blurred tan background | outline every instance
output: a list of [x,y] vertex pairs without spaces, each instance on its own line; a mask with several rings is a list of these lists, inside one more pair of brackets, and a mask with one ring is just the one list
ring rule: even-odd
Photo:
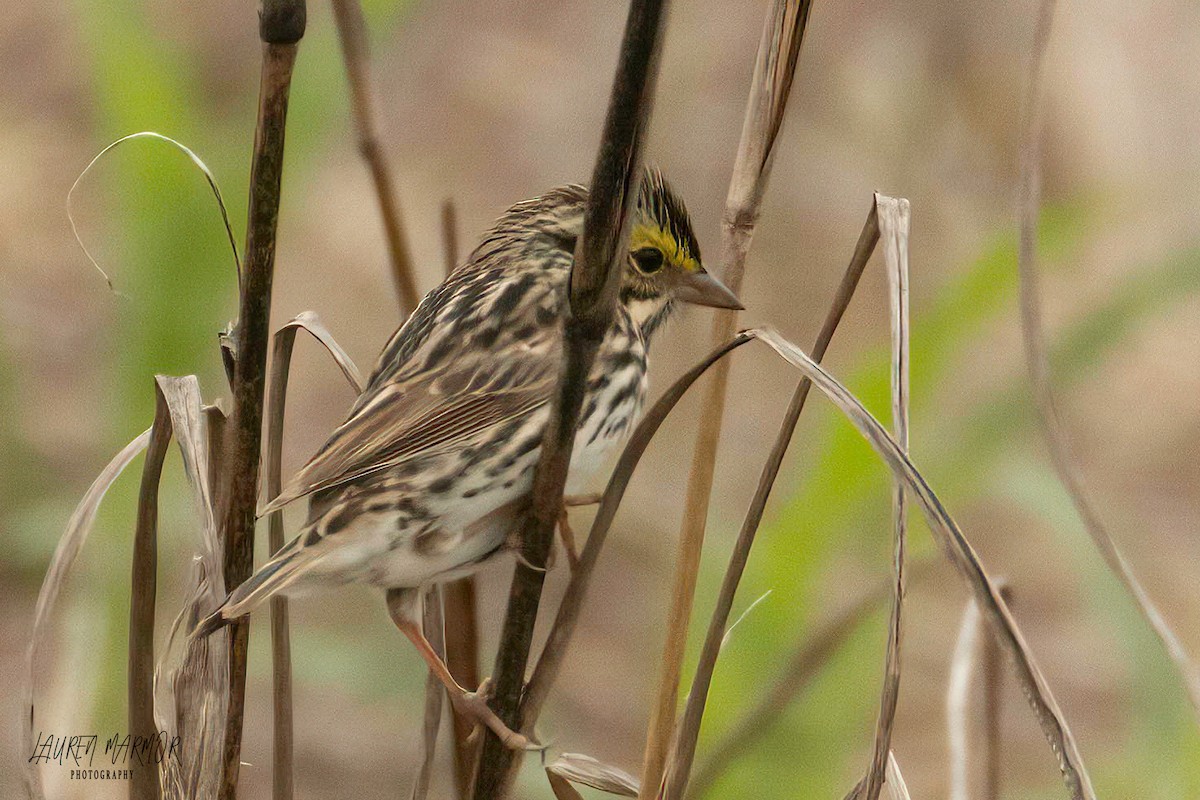
[[[769,323],[809,347],[877,189],[912,201],[913,454],[993,571],[1011,581],[1016,612],[1074,728],[1101,797],[1200,798],[1200,742],[1194,718],[1164,654],[1094,552],[1051,472],[1028,405],[1016,316],[1014,199],[1017,123],[1032,37],[1035,2],[816,2],[743,294],[746,323]],[[19,691],[31,610],[48,559],[76,500],[113,453],[150,423],[153,373],[197,373],[210,401],[223,389],[215,333],[234,313],[234,273],[212,197],[184,157],[160,144],[139,141],[115,150],[83,181],[74,201],[80,235],[124,296],[112,295],[72,238],[64,199],[75,177],[107,142],[133,131],[153,129],[190,145],[217,174],[241,237],[260,51],[250,2],[5,2],[0,10],[0,573],[5,588],[0,625],[1,796],[20,792]],[[1192,652],[1199,653],[1200,471],[1200,216],[1190,199],[1200,174],[1200,6],[1180,0],[1134,3],[1061,3],[1047,59],[1047,123],[1042,250],[1055,379],[1077,456],[1119,543]],[[442,276],[438,205],[453,197],[464,251],[507,204],[589,176],[626,5],[612,2],[372,2],[367,3],[382,129],[425,290]],[[886,579],[889,561],[887,476],[845,423],[818,400],[800,425],[734,612],[770,590],[722,654],[698,761],[753,703],[808,632]],[[294,83],[273,309],[277,323],[314,308],[365,370],[399,321],[373,193],[348,121],[344,75],[328,4],[313,1]],[[695,397],[683,402],[638,471],[604,558],[580,635],[540,728],[543,740],[638,772],[697,407]],[[424,672],[369,591],[349,590],[293,605],[299,797],[407,795],[415,762]],[[718,268],[718,227],[765,3],[707,0],[673,5],[648,153],[686,197],[711,269]],[[850,788],[869,756],[885,634],[876,612],[709,797],[836,797]],[[128,560],[137,476],[126,476],[112,493],[59,609],[53,672],[40,677],[39,729],[62,734],[122,729]],[[895,749],[915,799],[947,796],[944,696],[951,651],[966,595],[960,579],[937,558],[924,526],[914,525],[913,552],[936,562],[912,583]],[[697,618],[706,621],[725,558],[795,377],[762,348],[736,355]],[[873,262],[826,361],[879,414],[886,414],[886,282]],[[306,343],[294,364],[284,467],[296,468],[343,416],[352,399],[336,370]],[[1018,691],[1008,685],[1003,712],[1005,798],[1062,797],[1056,765]],[[269,661],[264,617],[254,628],[243,797],[267,797],[270,777]],[[164,499],[161,616],[170,619],[189,552],[192,520],[176,462]],[[653,376],[659,389],[708,349],[708,312],[692,311],[656,343]],[[483,574],[484,672],[490,668],[510,565]],[[65,768],[44,770],[51,797],[124,797],[123,784],[65,780]],[[552,796],[530,758],[521,795]],[[549,579],[553,598],[566,582],[561,569]],[[433,796],[450,796],[443,774]]]

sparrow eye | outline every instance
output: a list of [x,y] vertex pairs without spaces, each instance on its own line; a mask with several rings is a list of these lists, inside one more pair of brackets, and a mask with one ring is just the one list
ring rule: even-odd
[[662,252],[656,248],[650,247],[642,248],[632,253],[635,264],[639,272],[648,275],[658,272],[664,266],[664,257]]

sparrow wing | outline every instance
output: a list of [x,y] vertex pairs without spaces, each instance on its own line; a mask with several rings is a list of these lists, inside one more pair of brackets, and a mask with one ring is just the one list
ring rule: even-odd
[[260,511],[262,516],[304,496],[352,481],[369,474],[399,466],[409,459],[459,446],[484,431],[522,418],[548,402],[555,387],[561,352],[561,335],[556,323],[534,326],[526,335],[489,349],[479,349],[474,336],[444,337],[419,348],[406,367],[369,386],[346,420],[276,498]]

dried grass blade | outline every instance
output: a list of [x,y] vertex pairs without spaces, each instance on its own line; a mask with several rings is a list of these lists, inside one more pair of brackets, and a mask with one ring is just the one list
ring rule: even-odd
[[74,181],[67,194],[66,207],[69,223],[75,239],[89,261],[104,279],[110,291],[120,294],[115,288],[112,279],[98,263],[84,244],[78,231],[72,209],[72,198],[81,181],[103,156],[121,144],[135,139],[148,138],[164,142],[183,152],[203,174],[217,202],[223,225],[231,250],[240,287],[241,275],[241,265],[234,234],[223,197],[215,177],[207,165],[188,147],[175,139],[153,131],[144,131],[124,136],[114,141],[101,150],[87,165]]
[[[430,671],[426,683],[421,753],[421,759],[410,800],[426,800],[431,781],[442,714],[443,697],[446,689],[438,678]],[[441,592],[436,585],[427,590],[424,597],[422,622],[424,635],[438,655],[444,658],[445,648],[445,630]]]
[[[769,175],[811,7],[811,0],[773,0],[765,18],[722,224],[722,279],[735,294],[740,292],[746,260]],[[703,542],[725,401],[728,375],[726,364],[719,364],[706,387],[688,482],[657,692],[648,727],[642,777],[643,797],[658,789],[674,727],[680,678]],[[737,312],[718,311],[713,320],[712,343],[715,348],[734,334]]]
[[445,271],[447,275],[453,272],[458,263],[459,255],[456,206],[452,198],[447,198],[442,203],[440,216],[443,251],[445,262]]
[[[148,429],[125,446],[99,474],[85,493],[69,520],[52,557],[36,603],[27,656],[24,714],[22,725],[22,752],[32,753],[34,749],[33,732],[34,720],[35,676],[48,670],[42,663],[42,651],[49,634],[49,618],[76,558],[90,533],[100,504],[108,490],[132,460],[148,446],[152,431]],[[25,778],[29,796],[38,800],[44,797],[38,767],[26,761]]]
[[899,765],[893,752],[889,750],[887,758],[887,765],[885,773],[886,785],[892,800],[911,800],[909,792],[900,770]]
[[222,567],[222,550],[217,534],[208,447],[212,437],[206,426],[215,413],[203,407],[196,377],[156,377],[159,404],[166,407],[190,488],[197,519],[197,544],[199,552],[193,591],[171,627],[166,650],[156,665],[154,685],[156,726],[184,744],[175,758],[164,759],[160,766],[160,780],[165,798],[215,797],[221,778],[223,763],[223,744],[228,698],[228,633],[221,632],[202,643],[179,644],[201,616],[213,611],[225,597]]
[[[910,208],[907,200],[875,194],[875,203],[878,214],[884,260],[888,277],[891,318],[891,391],[893,426],[896,440],[901,450],[908,451],[909,379],[909,290],[908,247]],[[907,520],[906,495],[903,482],[895,478],[893,489],[893,591],[879,713],[874,740],[872,761],[866,777],[864,789],[867,800],[877,800],[886,779],[901,676],[902,616],[905,581],[906,524]]]
[[895,441],[850,392],[800,349],[767,328],[751,332],[806,375],[854,425],[897,477],[903,478],[919,504],[945,555],[963,576],[1013,664],[1020,685],[1058,761],[1071,797],[1094,800],[1095,794],[1070,730],[1044,676],[1006,604],[972,547],[924,478]]
[[622,770],[599,761],[591,756],[575,753],[563,753],[544,768],[554,784],[553,777],[556,776],[574,784],[584,785],[612,795],[624,797],[637,797],[639,789],[638,778]]
[[1036,226],[1040,203],[1040,151],[1042,135],[1043,61],[1048,42],[1055,2],[1042,0],[1035,33],[1032,68],[1027,89],[1021,139],[1018,196],[1020,243],[1018,252],[1019,292],[1024,352],[1034,401],[1054,468],[1092,540],[1107,565],[1129,592],[1143,616],[1161,642],[1180,675],[1194,711],[1200,722],[1200,670],[1143,586],[1109,532],[1096,507],[1072,452],[1067,434],[1060,418],[1050,380],[1045,331],[1041,314],[1040,287],[1036,264],[1037,238]]

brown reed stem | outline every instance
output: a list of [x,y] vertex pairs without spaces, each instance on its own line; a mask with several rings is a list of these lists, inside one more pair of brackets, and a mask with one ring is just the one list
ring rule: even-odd
[[[563,490],[590,367],[614,317],[620,273],[616,263],[628,246],[629,217],[641,183],[642,147],[649,121],[658,68],[666,0],[631,0],[600,146],[585,210],[584,226],[570,278],[569,309],[564,325],[563,363],[534,478],[531,521],[526,528],[522,551],[524,563],[516,566],[494,672],[495,680],[494,708],[503,720],[514,730],[522,728],[519,709],[544,577],[544,568],[563,501]],[[475,800],[490,800],[506,796],[518,760],[490,731],[484,742],[474,793]]]
[[415,309],[420,299],[415,278],[410,246],[401,220],[402,216],[392,177],[379,136],[370,74],[367,29],[359,0],[331,0],[351,93],[351,108],[358,140],[358,148],[369,169],[376,192],[389,253],[392,277],[402,315],[407,315]]
[[[226,587],[232,591],[252,573],[254,533],[260,459],[272,285],[289,90],[298,44],[304,33],[306,10],[304,0],[264,0],[259,17],[259,30],[263,48],[258,116],[252,157],[247,238],[238,320],[233,334],[235,345],[232,391],[233,406],[224,449],[227,468],[220,495],[223,518]],[[224,770],[220,795],[223,800],[235,800],[240,767],[249,627],[247,619],[232,623],[230,657],[230,693],[226,726]]]

